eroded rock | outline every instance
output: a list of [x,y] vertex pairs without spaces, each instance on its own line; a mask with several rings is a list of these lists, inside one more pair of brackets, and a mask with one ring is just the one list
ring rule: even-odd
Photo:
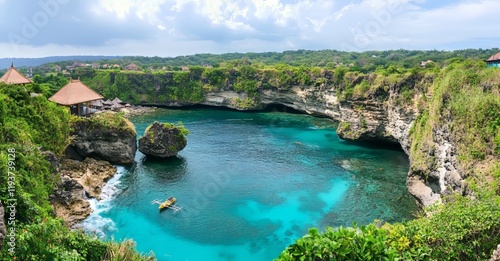
[[137,147],[137,137],[134,125],[128,120],[112,112],[106,112],[94,116],[89,119],[80,119],[73,123],[74,130],[71,134],[74,138],[71,144],[66,150],[66,156],[69,158],[79,160],[90,157],[108,161],[115,164],[133,164]]
[[61,177],[61,181],[58,185],[58,187],[51,196],[50,200],[54,208],[55,214],[65,220],[69,227],[73,227],[91,214],[92,212],[88,198],[95,198],[100,199],[99,195],[101,194],[102,188],[105,184],[116,172],[116,168],[108,162],[88,158],[81,162],[75,160],[67,159],[62,160],[60,169]]
[[148,126],[144,134],[144,136],[139,139],[139,151],[148,156],[163,158],[171,157],[176,156],[178,152],[185,148],[187,144],[187,140],[185,135],[187,135],[187,130],[182,126],[176,126],[172,124],[168,123],[164,123],[154,122],[152,125]]

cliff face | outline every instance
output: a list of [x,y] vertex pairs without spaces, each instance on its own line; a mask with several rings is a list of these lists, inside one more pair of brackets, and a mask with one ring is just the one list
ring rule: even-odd
[[100,199],[101,189],[109,179],[113,177],[116,172],[116,168],[106,161],[101,161],[90,158],[88,158],[81,162],[75,160],[63,159],[60,167],[61,181],[51,197],[51,204],[53,205],[55,214],[66,222],[70,228],[77,224],[91,214],[92,210],[89,203],[88,198],[95,198]]
[[[433,139],[435,150],[429,157],[428,169],[421,169],[413,167],[410,146],[412,142],[410,132],[417,117],[420,113],[417,101],[424,102],[430,98],[422,86],[431,85],[433,79],[425,78],[416,78],[409,76],[399,81],[394,83],[387,83],[383,97],[373,95],[366,97],[345,99],[338,96],[334,88],[322,85],[314,87],[295,86],[288,91],[264,90],[260,92],[260,104],[256,104],[252,109],[258,109],[274,104],[280,104],[309,114],[329,117],[339,122],[338,135],[345,140],[360,141],[373,141],[400,144],[402,148],[410,157],[410,169],[407,180],[408,189],[421,205],[425,206],[441,201],[441,195],[449,193],[449,188],[460,192],[464,191],[464,183],[458,167],[453,143],[449,140],[449,132],[447,126],[443,126],[433,134]],[[243,109],[235,105],[234,99],[244,100],[247,94],[229,91],[208,93],[204,102],[198,104],[226,107],[236,109]],[[414,91],[414,96],[404,98],[401,93],[402,87]]]
[[129,121],[113,113],[101,113],[103,114],[94,116],[89,119],[79,119],[72,124],[74,130],[71,134],[74,138],[71,144],[66,151],[67,157],[74,159],[81,160],[87,157],[95,158],[108,161],[115,164],[133,164],[137,148],[136,135],[135,129]]

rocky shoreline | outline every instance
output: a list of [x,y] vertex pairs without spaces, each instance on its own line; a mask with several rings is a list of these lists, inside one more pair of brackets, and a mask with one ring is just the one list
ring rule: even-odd
[[120,109],[120,113],[121,111],[124,115],[124,117],[131,118],[129,117],[144,115],[156,112],[157,111],[157,107],[151,106],[153,107],[146,106],[136,105],[138,106],[133,106],[125,108]]
[[92,212],[88,198],[95,198],[100,200],[101,191],[107,181],[113,177],[116,173],[116,168],[108,162],[89,158],[84,159],[86,160],[81,161],[66,159],[61,160],[60,169],[61,181],[50,199],[54,209],[55,215],[63,219],[69,227],[74,227],[90,215]]

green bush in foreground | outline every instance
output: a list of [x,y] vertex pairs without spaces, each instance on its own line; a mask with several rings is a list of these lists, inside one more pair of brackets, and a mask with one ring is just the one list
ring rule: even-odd
[[282,261],[301,260],[398,260],[487,260],[491,255],[493,250],[500,241],[500,197],[488,195],[483,196],[474,200],[457,195],[449,198],[450,202],[444,205],[434,206],[426,210],[427,217],[396,224],[385,224],[381,226],[377,223],[373,223],[366,226],[333,229],[328,227],[326,232],[321,234],[315,229],[310,229],[308,234],[300,239],[283,251],[277,260]]

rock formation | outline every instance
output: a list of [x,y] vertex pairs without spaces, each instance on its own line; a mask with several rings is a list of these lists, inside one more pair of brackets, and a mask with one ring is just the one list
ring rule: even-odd
[[88,197],[100,199],[99,196],[104,185],[116,172],[116,168],[106,161],[101,161],[90,158],[88,158],[81,162],[75,160],[67,159],[63,159],[60,169],[61,177],[61,181],[50,200],[54,208],[55,214],[65,220],[68,226],[72,227],[84,219],[91,214],[92,210],[88,201]]
[[139,139],[139,150],[146,155],[149,156],[164,158],[176,156],[179,151],[185,148],[187,144],[187,140],[185,136],[187,134],[185,129],[181,126],[177,126],[167,123],[163,123],[155,122],[151,125],[145,130],[144,136]]
[[80,160],[89,157],[105,160],[115,164],[133,164],[137,147],[135,128],[131,122],[115,113],[109,112],[93,116],[89,119],[82,118],[73,123],[74,130],[71,134],[74,138],[71,144],[66,150],[66,154],[68,158]]
[[71,227],[83,220],[89,215],[91,214],[92,210],[90,207],[90,203],[85,198],[85,192],[82,185],[75,180],[67,176],[62,176],[61,181],[62,182],[58,184],[58,188],[55,190],[53,195],[51,195],[50,200],[55,212],[56,216],[62,218],[70,228]]
[[104,161],[97,160],[92,158],[87,158],[81,162],[74,160],[64,159],[61,169],[61,175],[68,176],[75,180],[82,185],[88,197],[95,198],[100,200],[101,189],[105,184],[108,180],[112,178],[116,172],[116,168],[108,162]]

